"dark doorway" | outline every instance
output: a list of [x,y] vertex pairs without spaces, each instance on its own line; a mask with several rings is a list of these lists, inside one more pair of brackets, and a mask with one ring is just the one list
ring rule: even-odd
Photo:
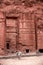
[[11,41],[7,41],[6,46],[7,49],[10,49],[10,44],[9,46],[10,42]]
[[29,49],[26,49],[26,53],[29,53]]
[[43,49],[39,49],[39,52],[42,53],[43,53]]

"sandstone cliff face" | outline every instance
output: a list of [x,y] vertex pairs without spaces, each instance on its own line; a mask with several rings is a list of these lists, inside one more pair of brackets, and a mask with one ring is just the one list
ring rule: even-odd
[[14,51],[20,50],[24,52],[24,51],[28,50],[32,51],[36,51],[36,49],[43,49],[43,1],[41,0],[0,0],[0,11],[4,12],[6,17],[6,42],[5,47],[6,45],[6,51],[11,52],[16,52]]

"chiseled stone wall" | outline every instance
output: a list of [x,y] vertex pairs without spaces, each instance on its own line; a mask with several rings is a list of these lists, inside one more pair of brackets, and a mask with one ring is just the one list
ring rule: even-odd
[[[43,4],[42,0],[36,1],[38,0],[20,0],[22,1],[18,0],[11,0],[13,1],[9,0],[1,0],[0,3],[0,11],[4,12],[6,16],[5,20],[6,18],[6,26],[5,24],[6,28],[6,44],[4,44],[5,40],[3,43],[3,46],[6,46],[4,47],[6,51],[13,52],[18,51],[16,50],[26,51],[26,49],[29,49],[31,51],[36,51],[36,49],[43,49]],[[7,45],[6,47],[7,41],[11,41],[9,43],[9,49],[7,49]],[[3,38],[4,36],[1,38],[4,40]]]

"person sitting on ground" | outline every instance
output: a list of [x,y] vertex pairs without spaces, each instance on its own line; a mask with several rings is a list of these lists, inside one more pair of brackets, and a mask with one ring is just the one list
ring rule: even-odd
[[20,60],[22,53],[21,51],[20,51],[17,52],[17,56]]

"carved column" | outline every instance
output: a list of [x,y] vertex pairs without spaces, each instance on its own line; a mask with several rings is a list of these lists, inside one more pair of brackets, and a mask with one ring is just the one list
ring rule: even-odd
[[4,54],[5,46],[5,14],[2,12],[0,12],[0,54]]

